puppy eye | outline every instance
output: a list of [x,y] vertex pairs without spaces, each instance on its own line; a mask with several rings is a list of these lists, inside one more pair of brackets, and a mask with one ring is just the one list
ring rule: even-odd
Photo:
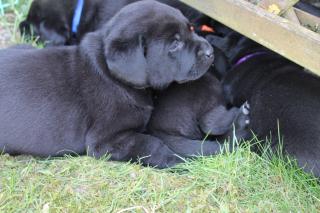
[[195,27],[191,24],[188,24],[188,29],[192,32],[196,31],[195,30]]
[[174,38],[174,40],[171,44],[169,49],[169,53],[170,52],[172,53],[177,51],[181,49],[182,49],[183,45],[184,47],[184,42],[181,41],[181,38],[179,34],[176,34]]
[[146,59],[148,53],[148,49],[146,39],[144,36],[139,36],[139,40],[141,47],[142,45],[143,50],[143,54]]
[[146,44],[144,44],[143,48],[143,52],[145,59],[147,57],[148,53],[148,48]]

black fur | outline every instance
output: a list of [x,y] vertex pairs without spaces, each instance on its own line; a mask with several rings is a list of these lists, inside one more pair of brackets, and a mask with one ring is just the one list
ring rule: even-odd
[[233,139],[233,131],[235,126],[235,133],[238,139],[246,137],[247,131],[247,123],[249,120],[248,114],[243,114],[242,109],[236,108],[227,109],[223,95],[221,83],[218,80],[211,72],[207,72],[203,77],[196,81],[187,83],[182,85],[176,84],[171,85],[168,89],[161,91],[155,101],[155,108],[152,114],[148,127],[150,133],[162,139],[174,151],[182,155],[193,155],[197,149],[197,154],[206,155],[210,155],[218,153],[224,148],[223,142],[227,140]]
[[[236,33],[233,33],[224,39],[210,36],[209,40],[214,44],[223,50],[228,57],[231,64],[235,64],[240,58],[251,53],[262,51],[262,53],[251,58],[239,65],[235,66],[228,71],[220,68],[219,73],[222,75],[224,92],[229,103],[233,105],[240,106],[247,100],[251,106],[250,115],[250,127],[259,139],[263,140],[267,137],[271,140],[273,148],[277,148],[281,143],[285,152],[297,159],[299,165],[309,172],[312,171],[316,176],[320,177],[320,130],[319,126],[320,120],[320,78],[310,73],[306,72],[303,68],[272,52],[267,50],[254,42]],[[279,141],[278,129],[281,133]]]
[[[84,8],[82,14],[78,31],[74,36],[72,33],[72,21],[76,5],[78,0],[34,0],[31,6],[26,19],[20,25],[20,31],[28,37],[35,36],[33,37],[38,37],[39,41],[45,42],[47,46],[54,46],[74,44],[78,44],[86,33],[99,29],[119,11],[123,7],[131,3],[139,1],[140,0],[84,0]],[[182,3],[177,0],[160,0],[158,1],[180,9],[182,12],[192,23],[197,22],[201,22],[204,17],[202,14]]]
[[218,67],[218,69],[228,69],[229,65],[224,55],[219,49],[215,49],[215,62],[204,76],[198,80],[181,85],[177,84],[173,84],[167,89],[157,93],[155,100],[155,108],[152,114],[148,127],[148,131],[152,134],[164,140],[170,148],[181,154],[194,154],[194,150],[198,150],[198,154],[205,155],[214,153],[213,150],[217,153],[225,147],[222,143],[233,138],[235,132],[237,139],[244,138],[248,135],[247,122],[249,122],[249,115],[242,112],[247,109],[240,109],[235,107],[227,108],[226,102],[223,95],[221,82],[215,77],[216,71],[214,67]]
[[141,162],[145,165],[157,166],[161,168],[174,165],[182,160],[158,138],[144,133],[153,109],[153,104],[148,90],[140,88],[163,88],[175,81],[182,82],[196,79],[202,76],[213,62],[213,49],[209,43],[189,30],[188,21],[177,9],[152,1],[142,1],[130,5],[124,8],[116,15],[99,31],[87,35],[79,46],[63,47],[54,47],[40,50],[21,46],[0,51],[0,91],[0,149],[7,153],[14,155],[21,154],[28,154],[36,156],[61,156],[65,154],[87,154],[98,158],[110,152],[112,160],[126,161],[131,160],[135,161],[142,157]]

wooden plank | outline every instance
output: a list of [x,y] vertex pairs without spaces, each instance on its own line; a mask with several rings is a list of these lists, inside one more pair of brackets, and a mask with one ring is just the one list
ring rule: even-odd
[[276,15],[269,13],[263,9],[243,0],[180,0],[218,21],[248,37],[274,51],[304,67],[316,74],[320,76],[320,35],[299,25]]
[[295,23],[300,24],[300,22],[298,18],[296,13],[295,12],[294,8],[289,8],[282,16],[287,19]]
[[320,31],[320,18],[316,16],[310,14],[297,8],[294,8],[295,12],[296,13],[299,20],[302,25],[309,26],[313,28],[314,29],[318,29],[319,33]]
[[273,13],[276,15],[280,15],[285,18],[294,22],[300,24],[299,20],[293,8],[293,6],[300,0],[260,0],[260,3],[259,1],[258,6],[268,11],[269,12]]
[[262,7],[262,8],[271,12],[270,9],[271,6],[275,6],[280,9],[279,13],[275,15],[280,15],[284,14],[284,13],[295,5],[300,0],[261,0],[258,2],[258,6]]

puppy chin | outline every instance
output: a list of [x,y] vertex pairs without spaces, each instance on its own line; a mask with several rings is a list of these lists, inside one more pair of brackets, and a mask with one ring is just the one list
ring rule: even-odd
[[153,88],[153,89],[158,90],[164,90],[169,87],[170,84],[168,83],[169,84],[162,85],[158,85],[154,87]]
[[163,90],[167,88],[168,86],[169,88],[170,83],[153,83],[150,87],[155,90]]
[[135,89],[141,90],[149,88],[147,87],[149,86],[144,86],[134,85],[132,87]]
[[202,77],[208,70],[209,69],[201,69],[201,71],[198,70],[200,69],[193,69],[189,71],[187,80],[183,80],[178,82],[179,84],[180,82],[184,83],[188,81],[194,81]]
[[134,84],[131,82],[126,81],[122,80],[118,80],[121,82],[132,88],[140,90],[143,90],[149,88],[151,87],[148,85]]
[[135,89],[142,90],[150,88],[156,90],[162,90],[167,88],[170,84],[170,83],[163,84],[159,83],[154,83],[150,85],[151,84],[143,85],[139,85],[128,82],[122,80],[122,82],[131,87]]
[[200,78],[206,73],[208,72],[211,67],[214,67],[214,59],[203,62],[199,62],[192,67],[191,69],[188,73],[188,77],[187,78],[191,80],[189,81],[192,81],[196,80]]
[[191,80],[181,80],[176,82],[179,84],[181,84],[189,82]]

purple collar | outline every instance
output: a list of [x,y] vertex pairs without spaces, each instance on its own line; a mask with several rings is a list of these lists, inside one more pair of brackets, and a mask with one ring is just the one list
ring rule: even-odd
[[259,51],[261,52],[257,52],[246,55],[243,57],[239,59],[233,67],[239,66],[240,65],[251,58],[255,57],[256,56],[262,55],[263,54],[267,54],[267,52],[263,51]]

